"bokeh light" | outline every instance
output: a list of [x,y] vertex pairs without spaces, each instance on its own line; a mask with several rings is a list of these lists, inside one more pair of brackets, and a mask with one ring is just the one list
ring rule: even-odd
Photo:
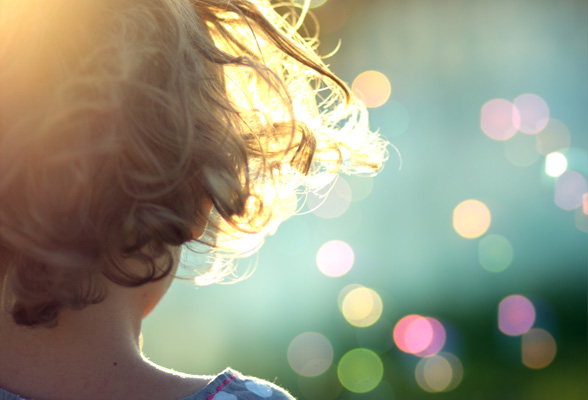
[[381,381],[383,376],[383,365],[381,360],[378,355],[369,349],[361,348],[357,348],[346,353],[339,362],[337,371],[339,379],[343,386],[350,391],[356,393],[366,393],[376,388]]
[[383,307],[382,301],[377,292],[369,288],[363,287],[358,287],[347,293],[343,300],[341,307],[342,312],[346,320],[351,324],[358,327],[366,327],[374,324],[380,317],[382,313]]
[[394,341],[398,348],[404,352],[416,355],[422,357],[428,357],[437,353],[443,348],[446,338],[446,333],[442,324],[437,320],[433,318],[413,314],[406,316],[399,320],[394,329],[393,334]]
[[331,190],[318,196],[314,194],[310,193],[307,198],[307,205],[309,209],[313,210],[314,214],[321,218],[330,219],[337,218],[346,212],[350,205],[352,197],[352,191],[350,186],[343,177],[338,177]]
[[534,369],[539,369],[547,367],[552,362],[556,355],[557,348],[556,343],[552,335],[543,329],[538,328],[534,328],[522,336],[522,361],[525,366]]
[[338,303],[339,309],[342,313],[342,308],[343,302],[348,293],[349,293],[355,289],[364,287],[365,286],[358,284],[354,283],[346,286],[342,289],[341,290],[338,295]]
[[325,275],[331,277],[339,277],[349,272],[353,265],[355,257],[352,248],[346,243],[342,241],[334,240],[322,245],[317,252],[316,261],[319,270]]
[[514,99],[514,104],[519,112],[520,116],[520,123],[519,130],[524,133],[531,134],[535,134],[544,129],[548,122],[550,113],[548,105],[540,96],[533,94],[523,94]]
[[[337,32],[344,26],[347,21],[349,16],[348,3],[344,1],[328,1],[320,7],[313,10],[320,23],[320,35],[324,34]],[[330,52],[333,49],[329,49]]]
[[507,239],[500,235],[492,234],[482,238],[478,244],[478,256],[481,266],[485,269],[491,272],[498,272],[503,271],[509,267],[512,263],[514,254],[512,245]]
[[558,120],[554,119],[550,119],[546,127],[536,135],[536,148],[539,153],[545,156],[553,152],[558,151],[562,152],[569,148],[571,141],[571,136],[569,131],[565,124]]
[[[393,338],[395,343],[398,348],[404,352],[409,353],[415,353],[408,346],[406,342],[406,336],[408,328],[412,323],[422,318],[420,315],[412,314],[406,316],[399,320],[395,327],[393,331]],[[418,351],[424,350],[430,343],[430,341],[420,349]],[[432,326],[428,335],[432,339]]]
[[575,218],[574,216],[575,224],[576,228],[581,231],[587,233],[588,233],[588,213],[584,212],[584,209],[582,209],[578,208],[575,213]]
[[429,357],[434,355],[440,352],[443,348],[445,344],[446,338],[446,332],[444,327],[441,322],[434,318],[426,317],[426,318],[430,325],[433,333],[432,338],[428,346],[423,350],[415,354],[420,357]]
[[539,158],[540,154],[537,152],[535,144],[535,137],[528,135],[516,135],[504,143],[504,153],[506,158],[514,165],[520,167],[527,167],[533,165]]
[[412,321],[406,328],[404,339],[405,346],[408,351],[409,352],[414,354],[425,350],[432,342],[434,333],[430,323],[426,318],[420,317]]
[[463,377],[463,368],[461,363],[457,357],[450,353],[442,353],[431,357],[420,360],[415,369],[415,375],[417,382],[422,389],[428,392],[434,393],[439,392],[444,392],[452,390],[460,384]]
[[588,215],[588,193],[584,193],[582,196],[582,209],[584,214]]
[[457,387],[461,382],[463,378],[463,366],[460,360],[457,356],[452,353],[447,352],[443,352],[439,354],[439,355],[444,357],[450,364],[452,368],[453,374],[452,380],[449,386],[445,390],[445,392],[451,391]]
[[351,202],[358,202],[367,198],[371,193],[373,189],[374,181],[372,177],[367,177],[358,176],[354,177],[348,177],[347,180],[351,188],[352,194]]
[[481,128],[484,133],[492,139],[502,141],[510,139],[517,131],[520,125],[520,115],[515,105],[507,100],[501,99],[494,99],[485,103],[481,109]]
[[383,73],[376,71],[365,71],[356,77],[352,84],[352,92],[356,95],[363,101],[366,107],[373,108],[379,107],[386,103],[391,94],[391,85],[389,80]]
[[531,301],[525,297],[520,295],[512,295],[503,299],[499,304],[498,317],[499,328],[505,335],[515,336],[522,335],[531,329],[535,321],[536,314],[535,309]]
[[566,170],[568,165],[567,158],[562,153],[554,152],[547,155],[545,161],[545,173],[552,177],[558,177],[563,174]]
[[471,239],[476,238],[484,234],[490,226],[491,218],[490,212],[486,205],[478,200],[470,199],[462,202],[454,209],[453,216],[453,227],[460,236]]
[[568,165],[568,169],[577,171],[581,173],[586,177],[588,174],[588,153],[586,149],[582,149],[577,147],[569,147],[565,152],[566,157]]
[[446,389],[449,385],[453,377],[453,372],[450,363],[442,356],[438,355],[420,360],[416,368],[415,374],[418,384],[425,390],[431,392],[440,392]]
[[555,186],[555,202],[558,207],[565,210],[572,210],[584,205],[583,204],[583,197],[586,193],[588,189],[586,180],[579,172],[572,170],[568,170],[557,179]]
[[294,371],[303,376],[312,377],[320,375],[326,371],[331,366],[333,359],[333,348],[329,340],[324,336],[315,332],[307,332],[299,335],[293,339],[288,348],[287,357],[290,365]]

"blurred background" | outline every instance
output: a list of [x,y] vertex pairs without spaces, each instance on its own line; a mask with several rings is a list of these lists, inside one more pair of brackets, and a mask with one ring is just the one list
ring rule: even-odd
[[[329,54],[341,43],[340,51],[326,60],[332,70],[343,78],[371,109],[370,126],[382,132],[395,147],[383,172],[375,178],[340,177],[322,208],[286,221],[252,261],[258,264],[253,276],[238,284],[197,287],[187,282],[175,282],[166,298],[144,324],[144,351],[153,361],[181,371],[198,374],[216,374],[228,367],[278,383],[299,399],[318,400],[345,399],[399,400],[426,399],[551,399],[587,399],[587,306],[588,158],[588,4],[587,0],[312,0],[312,11],[321,25],[319,53]],[[309,197],[311,208],[318,201]]]

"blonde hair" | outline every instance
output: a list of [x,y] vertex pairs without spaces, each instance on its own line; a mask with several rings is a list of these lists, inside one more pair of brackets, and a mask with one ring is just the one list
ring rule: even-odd
[[[231,257],[249,253],[260,246],[265,236],[296,211],[296,197],[321,188],[338,172],[372,174],[379,170],[387,156],[385,139],[369,130],[365,108],[314,52],[314,41],[303,39],[286,19],[275,12],[269,1],[237,0],[0,0],[0,247],[0,270],[6,270],[5,286],[12,297],[8,307],[17,323],[25,325],[53,325],[62,308],[79,308],[101,301],[106,294],[100,275],[120,285],[137,286],[169,275],[174,262],[168,247],[197,241]],[[122,267],[129,258],[140,259],[146,266],[145,273],[137,276]],[[214,279],[220,279],[231,271],[225,264],[211,268]],[[195,240],[193,232],[202,227],[204,218],[209,224],[203,237]],[[209,217],[205,205],[209,200],[215,206]]]

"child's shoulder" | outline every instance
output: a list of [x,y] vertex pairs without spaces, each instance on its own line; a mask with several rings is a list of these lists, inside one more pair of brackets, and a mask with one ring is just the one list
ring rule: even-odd
[[211,381],[204,389],[192,396],[186,398],[181,400],[260,400],[264,399],[269,400],[295,400],[292,396],[283,389],[271,383],[257,378],[245,376],[231,369],[227,369]]
[[[226,369],[224,372],[212,379],[208,385],[203,389],[187,397],[182,398],[181,400],[295,400],[287,391],[274,384],[257,378],[244,376],[237,372],[231,369]],[[4,390],[0,387],[0,400],[32,400]]]

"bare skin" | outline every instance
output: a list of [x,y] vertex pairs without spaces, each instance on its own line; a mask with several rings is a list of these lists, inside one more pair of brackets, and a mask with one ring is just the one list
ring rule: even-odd
[[[0,308],[0,387],[25,397],[43,400],[79,400],[81,393],[86,400],[121,399],[174,400],[189,396],[204,387],[213,378],[181,374],[162,368],[146,360],[141,354],[139,342],[142,318],[151,311],[168,289],[173,279],[169,276],[161,281],[148,284],[138,288],[124,288],[108,282],[109,294],[103,302],[77,311],[65,311],[60,314],[59,323],[55,328],[29,328],[16,325],[9,314]],[[0,290],[0,301],[3,296]]]

